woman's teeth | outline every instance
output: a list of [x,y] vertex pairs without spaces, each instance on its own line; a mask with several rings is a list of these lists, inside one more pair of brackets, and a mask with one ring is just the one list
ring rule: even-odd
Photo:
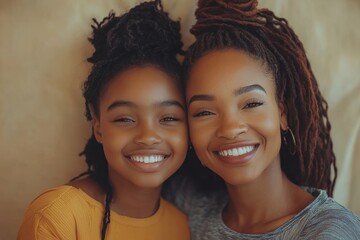
[[136,162],[147,163],[152,163],[159,162],[165,159],[165,156],[163,155],[152,155],[148,156],[130,156],[130,159]]
[[225,150],[221,151],[218,152],[220,156],[239,156],[245,154],[254,150],[255,146],[245,146],[247,147],[242,147],[230,149]]

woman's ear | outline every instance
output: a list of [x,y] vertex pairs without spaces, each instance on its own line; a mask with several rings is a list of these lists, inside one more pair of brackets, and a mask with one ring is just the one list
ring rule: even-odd
[[280,117],[279,115],[281,130],[286,131],[288,128],[287,115],[285,107],[283,103],[279,103],[279,109]]

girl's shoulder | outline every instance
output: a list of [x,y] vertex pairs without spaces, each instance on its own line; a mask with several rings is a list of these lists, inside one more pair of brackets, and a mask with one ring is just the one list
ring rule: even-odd
[[79,192],[83,194],[85,193],[85,195],[100,203],[104,201],[105,197],[105,195],[99,184],[95,182],[96,181],[89,177],[82,179],[71,182],[66,185],[69,186],[76,188]]
[[86,214],[81,214],[84,213],[91,214],[88,210],[90,205],[89,202],[80,190],[72,186],[63,185],[58,187],[52,188],[46,191],[33,200],[28,207],[26,211],[20,228],[18,234],[18,239],[50,239],[50,236],[55,236],[60,239],[73,239],[75,231],[76,222],[81,218],[87,218]]
[[73,212],[73,209],[82,208],[86,207],[92,204],[93,199],[85,194],[82,190],[73,186],[67,185],[64,185],[52,188],[44,192],[34,199],[30,204],[27,209],[26,214],[28,216],[39,214],[43,215],[53,214],[57,213],[63,215],[69,212]]
[[101,194],[97,191],[99,190],[96,184],[90,180],[84,178],[83,180],[75,181],[67,185],[63,185],[49,189],[38,196],[29,205],[25,214],[25,218],[33,218],[52,219],[67,218],[72,219],[77,215],[81,216],[90,211],[94,213],[97,210],[102,211],[102,205],[101,200],[99,201]]

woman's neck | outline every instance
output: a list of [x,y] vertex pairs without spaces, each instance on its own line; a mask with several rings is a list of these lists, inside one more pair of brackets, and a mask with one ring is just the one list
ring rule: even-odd
[[225,224],[235,231],[245,233],[262,233],[269,232],[277,228],[289,220],[309,204],[314,198],[299,187],[292,183],[288,179],[282,171],[279,162],[278,165],[270,166],[271,169],[265,170],[262,176],[250,183],[238,186],[227,185],[230,198],[229,204],[223,213],[223,217]]

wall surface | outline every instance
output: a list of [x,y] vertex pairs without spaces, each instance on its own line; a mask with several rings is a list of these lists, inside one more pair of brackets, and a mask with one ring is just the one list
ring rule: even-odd
[[[85,170],[84,160],[78,156],[89,135],[90,125],[85,121],[83,101],[81,94],[81,84],[88,74],[90,66],[86,61],[92,50],[87,40],[91,30],[90,25],[92,16],[101,19],[113,8],[119,15],[140,1],[127,0],[100,0],[94,1],[76,0],[51,1],[41,0],[0,0],[0,172],[0,239],[14,239],[26,207],[31,200],[46,189],[63,183]],[[332,134],[339,172],[334,198],[360,215],[360,175],[355,173],[360,172],[360,31],[356,30],[360,21],[360,0],[308,0],[296,1],[268,0],[261,2],[260,6],[271,8],[277,15],[285,17],[303,42],[323,94],[330,104],[329,113],[333,128]],[[163,0],[164,6],[174,19],[181,18],[183,36],[187,46],[193,39],[187,31],[194,21],[195,0]]]

